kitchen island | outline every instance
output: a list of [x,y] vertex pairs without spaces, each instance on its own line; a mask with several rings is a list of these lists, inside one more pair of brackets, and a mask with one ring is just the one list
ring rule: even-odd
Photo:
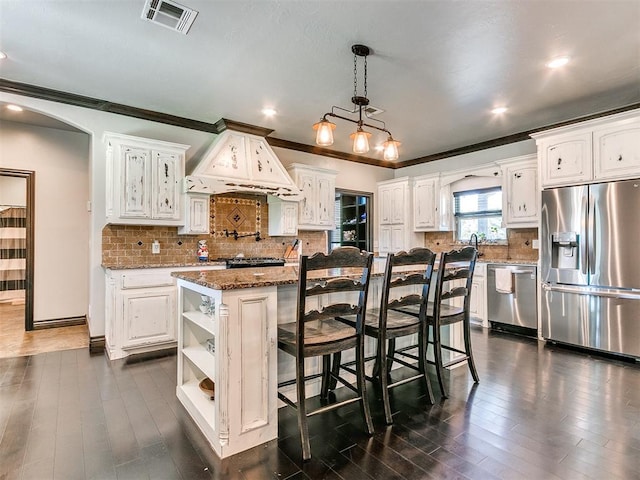
[[[177,396],[206,437],[217,455],[223,458],[277,438],[277,383],[295,377],[295,362],[289,355],[277,355],[277,324],[295,321],[298,266],[264,268],[171,273],[177,279],[178,293],[178,363]],[[384,259],[375,259],[369,291],[369,306],[376,305],[379,300],[385,263]],[[337,275],[352,276],[356,271],[348,269],[335,270],[310,272],[310,278],[320,281]],[[211,379],[216,387],[214,395],[203,392],[200,385],[205,378]],[[308,373],[320,372],[321,366],[318,358],[307,359]],[[375,350],[375,339],[367,338],[365,345],[366,354],[371,355]],[[318,395],[319,382],[306,390],[309,396]],[[294,399],[295,386],[290,386],[290,393]],[[323,305],[320,297],[318,307]]]
[[[277,344],[277,324],[295,320],[296,297],[298,266],[286,266],[194,272],[174,272],[178,289],[178,363],[177,396],[206,437],[217,455],[224,458],[273,439],[277,438],[277,378],[292,378],[295,374],[295,363],[285,358],[278,359]],[[201,391],[200,385],[204,378],[210,378],[216,387],[213,395]],[[332,276],[338,273],[333,271],[324,274]],[[376,275],[382,275],[378,264]]]

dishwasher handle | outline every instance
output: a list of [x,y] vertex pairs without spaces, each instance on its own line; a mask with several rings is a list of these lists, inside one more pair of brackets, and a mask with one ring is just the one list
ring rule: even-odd
[[[536,269],[534,268],[512,268],[514,269],[510,269],[513,274],[526,274],[535,275],[536,273]],[[493,267],[488,267],[488,270],[495,272],[496,269],[503,268],[507,268],[509,267],[491,266]]]

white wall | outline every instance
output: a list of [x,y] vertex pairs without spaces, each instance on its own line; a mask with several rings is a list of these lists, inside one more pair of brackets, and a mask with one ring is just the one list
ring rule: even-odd
[[[133,118],[27,97],[0,92],[0,102],[13,103],[23,107],[58,119],[75,126],[89,134],[89,192],[92,205],[89,232],[89,254],[88,269],[89,291],[88,323],[91,336],[104,335],[105,319],[105,273],[101,265],[102,252],[101,235],[105,222],[105,148],[102,142],[104,132],[109,131],[185,144],[193,146],[187,153],[187,160],[193,156],[202,155],[209,147],[215,136],[211,134]],[[46,195],[52,195],[51,201],[59,193],[49,191]],[[61,189],[73,188],[73,185],[61,185]],[[3,157],[0,164],[4,164]]]
[[[89,237],[90,217],[86,207],[89,196],[89,138],[87,134],[33,126],[11,122],[2,122],[0,133],[0,167],[35,171],[35,193],[34,216],[35,220],[34,243],[34,321],[80,316],[87,314],[89,300]],[[26,189],[26,179],[20,179],[23,183],[23,196]]]
[[[4,205],[9,206],[26,206],[26,179],[19,177],[0,176],[0,207]],[[2,166],[2,152],[0,149],[0,166]]]

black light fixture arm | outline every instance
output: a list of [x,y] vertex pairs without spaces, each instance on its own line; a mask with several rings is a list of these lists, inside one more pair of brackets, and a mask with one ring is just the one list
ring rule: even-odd
[[386,129],[386,125],[383,121],[375,119],[368,119],[374,121],[382,123],[382,128],[368,123],[363,122],[361,114],[359,120],[355,120],[335,113],[333,111],[335,109],[343,110],[349,113],[354,113],[344,108],[333,106],[331,111],[324,114],[321,121],[327,121],[327,116],[333,117],[348,121],[356,124],[360,127],[364,126],[378,130],[387,133],[388,135],[392,135],[390,131]]

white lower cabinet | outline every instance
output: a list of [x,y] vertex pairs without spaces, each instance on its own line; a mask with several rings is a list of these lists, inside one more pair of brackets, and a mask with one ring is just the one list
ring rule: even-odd
[[379,251],[381,254],[385,254],[393,252],[395,253],[404,250],[409,250],[405,245],[405,226],[399,225],[381,225],[379,228],[380,235],[379,242]]
[[202,267],[152,268],[138,269],[107,269],[106,275],[105,340],[107,353],[111,361],[134,354],[175,347],[177,343],[176,308],[177,302],[175,282],[170,272],[179,270],[193,270],[225,268],[221,266],[210,266]]
[[472,290],[470,300],[470,312],[471,322],[482,325],[483,327],[488,328],[487,295],[486,271],[487,267],[486,263],[476,263],[472,285]]
[[123,313],[122,317],[123,325],[122,350],[128,350],[140,347],[145,347],[151,344],[156,345],[175,342],[175,301],[176,297],[175,286],[147,288],[123,291],[121,295]]
[[[177,382],[176,393],[179,400],[201,430],[217,455],[224,458],[277,438],[277,323],[277,287],[231,290],[214,290],[178,279],[179,325]],[[206,393],[200,386],[206,378],[214,383],[214,395]]]

